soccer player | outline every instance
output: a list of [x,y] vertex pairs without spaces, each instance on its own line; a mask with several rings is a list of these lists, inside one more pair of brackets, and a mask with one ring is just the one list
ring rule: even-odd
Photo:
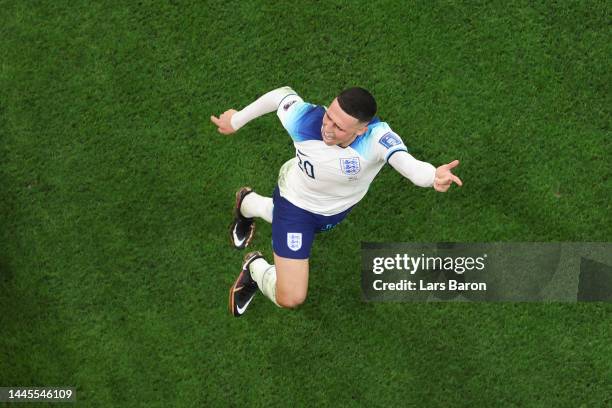
[[393,168],[417,186],[431,187],[440,192],[446,192],[453,182],[461,186],[463,182],[450,171],[460,163],[456,160],[437,168],[410,155],[403,141],[387,124],[376,117],[377,105],[372,95],[363,88],[350,88],[340,93],[331,103],[328,108],[307,103],[289,87],[283,87],[267,93],[240,111],[231,109],[216,117],[211,115],[211,120],[222,134],[232,134],[257,117],[275,111],[294,143],[297,155],[281,167],[277,185],[272,198],[261,196],[247,187],[241,188],[236,194],[234,221],[230,230],[233,245],[240,250],[249,245],[255,230],[254,218],[259,217],[272,224],[272,240],[275,264],[268,263],[260,252],[250,252],[244,258],[241,272],[230,289],[229,300],[230,313],[237,317],[243,314],[258,289],[279,307],[293,308],[303,303],[307,295],[310,251],[316,233],[329,230],[342,221],[367,192],[370,184],[385,163],[389,163]]

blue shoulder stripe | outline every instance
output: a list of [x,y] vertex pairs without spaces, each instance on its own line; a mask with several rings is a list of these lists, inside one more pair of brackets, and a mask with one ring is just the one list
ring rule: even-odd
[[292,122],[287,127],[289,134],[295,142],[301,142],[309,140],[322,140],[321,131],[322,122],[325,111],[323,107],[305,103],[301,106],[294,108],[297,110],[293,116],[292,114]]
[[350,147],[356,151],[363,157],[369,159],[372,154],[373,154],[371,146],[371,139],[373,136],[373,131],[378,125],[381,121],[379,117],[374,117],[368,124],[368,128],[366,132],[358,137],[351,143]]

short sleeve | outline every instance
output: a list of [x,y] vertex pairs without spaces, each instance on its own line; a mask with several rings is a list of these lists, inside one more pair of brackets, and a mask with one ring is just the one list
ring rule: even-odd
[[295,93],[287,95],[281,100],[277,109],[277,115],[284,127],[288,130],[292,127],[294,123],[298,120],[300,115],[301,109],[299,109],[304,103],[303,99]]
[[409,152],[407,148],[400,136],[395,133],[386,122],[380,122],[376,127],[374,131],[375,132],[373,140],[374,142],[374,151],[379,160],[383,160],[387,163],[392,154],[401,151]]
[[302,142],[306,140],[321,140],[320,130],[324,108],[303,101],[299,96],[294,94],[285,96],[277,108],[277,114],[283,125],[292,139],[296,142]]

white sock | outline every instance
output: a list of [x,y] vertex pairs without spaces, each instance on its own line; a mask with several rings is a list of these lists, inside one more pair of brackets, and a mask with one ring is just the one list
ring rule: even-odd
[[258,258],[250,263],[249,267],[252,278],[257,282],[258,286],[262,293],[278,306],[280,307],[276,301],[276,273],[275,266],[270,264],[262,258]]
[[250,192],[243,200],[241,204],[240,211],[243,216],[248,218],[257,217],[264,219],[269,223],[272,223],[273,207],[273,202],[272,198],[261,196],[254,192]]

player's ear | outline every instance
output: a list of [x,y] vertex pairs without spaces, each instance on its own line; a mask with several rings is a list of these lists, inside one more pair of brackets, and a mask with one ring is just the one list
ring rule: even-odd
[[363,123],[363,127],[361,128],[357,131],[357,135],[362,135],[367,132],[368,127],[368,123]]

